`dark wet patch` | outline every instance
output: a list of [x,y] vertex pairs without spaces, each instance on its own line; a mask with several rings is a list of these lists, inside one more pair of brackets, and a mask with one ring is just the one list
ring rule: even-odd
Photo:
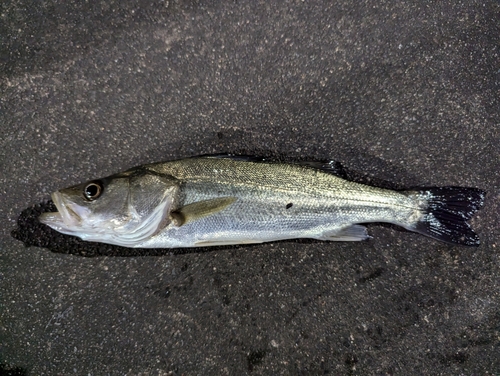
[[384,270],[383,268],[379,267],[373,270],[368,273],[365,273],[359,276],[358,278],[358,282],[363,284],[371,280],[375,279],[383,274]]
[[12,368],[8,366],[8,365],[4,363],[0,363],[0,376],[27,376],[28,372],[24,369],[20,367],[14,367]]
[[427,355],[431,359],[436,359],[442,364],[448,367],[454,364],[463,364],[467,362],[470,356],[466,351],[460,350],[459,351],[451,352],[443,354],[441,353],[431,353]]
[[267,352],[266,350],[257,350],[255,351],[251,351],[247,356],[247,368],[249,372],[252,372],[255,368],[256,367],[261,364]]
[[344,354],[344,365],[345,363],[347,375],[354,375],[356,365],[358,362],[358,357],[353,353],[348,353]]
[[446,356],[441,357],[440,361],[445,365],[449,365],[453,363],[458,364],[462,364],[466,362],[469,357],[468,353],[461,351],[459,351],[454,353],[445,355]]

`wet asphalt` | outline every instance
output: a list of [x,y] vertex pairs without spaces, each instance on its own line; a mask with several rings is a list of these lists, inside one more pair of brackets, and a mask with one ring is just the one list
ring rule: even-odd
[[[255,1],[8,1],[0,6],[0,375],[423,375],[492,375],[500,373],[500,179],[498,173],[500,145],[500,7],[497,1]],[[329,243],[309,240],[195,250],[134,251],[84,242],[52,232],[35,221],[39,212],[51,209],[50,191],[146,163],[209,153],[233,153],[305,160],[336,160],[359,181],[403,187],[455,185],[482,188],[488,192],[485,206],[471,222],[483,242],[478,248],[452,246],[389,226],[370,225],[371,240],[358,243]]]

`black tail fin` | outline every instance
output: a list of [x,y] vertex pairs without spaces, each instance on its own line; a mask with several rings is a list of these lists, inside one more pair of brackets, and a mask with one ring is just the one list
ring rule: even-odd
[[423,207],[424,213],[420,220],[415,226],[414,231],[445,242],[469,246],[479,246],[480,242],[478,235],[474,232],[466,221],[470,219],[476,211],[480,209],[484,203],[485,191],[475,188],[451,187],[443,187],[439,188],[431,188],[419,191],[417,194],[420,200],[425,200],[427,205]]

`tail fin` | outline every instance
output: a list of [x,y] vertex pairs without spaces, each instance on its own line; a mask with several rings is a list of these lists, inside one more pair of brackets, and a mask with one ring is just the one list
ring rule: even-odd
[[417,198],[425,202],[422,208],[424,213],[420,220],[411,230],[448,243],[470,246],[479,246],[480,242],[478,235],[474,232],[466,221],[470,219],[474,214],[478,210],[483,206],[485,194],[485,191],[475,188],[449,187],[443,187],[439,188],[430,188],[416,192]]

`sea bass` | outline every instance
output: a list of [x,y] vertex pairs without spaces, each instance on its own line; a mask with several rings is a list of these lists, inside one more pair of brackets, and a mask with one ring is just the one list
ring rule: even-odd
[[310,238],[329,241],[359,241],[369,238],[366,228],[359,224],[374,222],[391,223],[444,242],[478,247],[480,240],[467,222],[483,204],[485,192],[477,188],[446,187],[404,191],[382,189],[345,180],[331,172],[333,164],[297,163],[282,163],[243,157],[221,156],[204,156],[144,165],[107,177],[57,191],[51,195],[58,211],[42,214],[38,220],[62,233],[77,236],[84,240],[140,248],[172,248],[257,243],[296,238]]

